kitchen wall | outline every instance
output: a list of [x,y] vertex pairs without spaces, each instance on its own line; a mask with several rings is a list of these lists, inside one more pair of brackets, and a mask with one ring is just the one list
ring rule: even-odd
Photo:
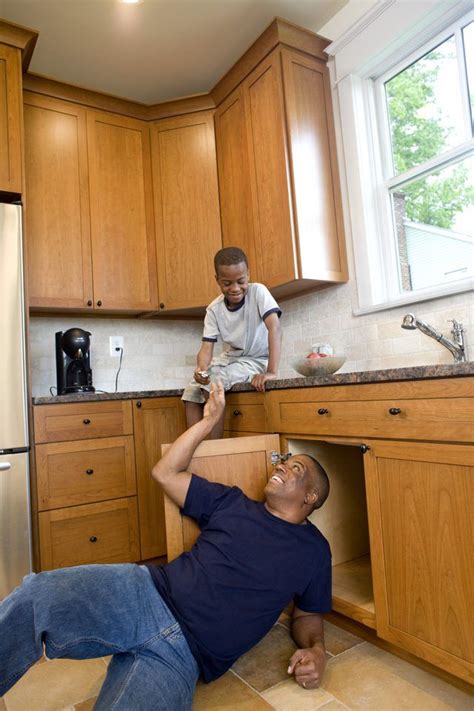
[[[354,280],[346,284],[282,302],[283,345],[279,376],[283,378],[296,377],[297,373],[290,367],[294,355],[306,352],[311,344],[317,342],[331,343],[336,351],[344,353],[347,359],[340,372],[345,372],[422,365],[452,363],[452,356],[444,347],[418,331],[407,331],[400,328],[403,315],[411,311],[450,338],[448,319],[453,317],[462,322],[467,332],[469,360],[474,358],[474,298],[472,293],[459,294],[416,304],[354,317],[351,310],[357,306]],[[200,344],[202,324],[198,321],[178,321],[56,317],[33,317],[30,321],[30,348],[32,367],[32,395],[37,396],[50,395],[50,387],[56,385],[54,345],[54,335],[56,331],[78,326],[92,332],[92,361],[94,384],[97,389],[114,392],[119,359],[109,356],[109,336],[124,336],[124,356],[118,382],[118,391],[149,390],[184,387],[193,372],[196,354]]]

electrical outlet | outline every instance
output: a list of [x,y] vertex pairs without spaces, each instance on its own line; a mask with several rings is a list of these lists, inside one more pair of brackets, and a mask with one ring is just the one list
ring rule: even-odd
[[124,345],[124,337],[120,336],[113,336],[109,338],[110,355],[114,357],[119,357],[123,353]]

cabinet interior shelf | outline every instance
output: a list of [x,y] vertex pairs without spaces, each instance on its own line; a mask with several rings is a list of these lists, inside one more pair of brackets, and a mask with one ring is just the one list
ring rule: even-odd
[[332,568],[333,582],[333,609],[375,630],[376,626],[370,555],[366,555],[337,565]]

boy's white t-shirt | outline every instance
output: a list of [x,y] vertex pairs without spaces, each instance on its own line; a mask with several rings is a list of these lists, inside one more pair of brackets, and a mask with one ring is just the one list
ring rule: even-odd
[[268,358],[268,331],[263,320],[271,313],[277,313],[280,317],[281,311],[276,301],[266,287],[259,283],[249,283],[248,288],[243,301],[233,310],[229,309],[222,294],[215,299],[207,308],[204,322],[203,341],[216,342],[220,336],[224,346],[222,356],[217,359],[226,362],[230,358]]

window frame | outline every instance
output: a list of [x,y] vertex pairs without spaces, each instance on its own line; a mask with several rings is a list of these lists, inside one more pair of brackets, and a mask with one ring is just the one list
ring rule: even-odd
[[[329,65],[338,124],[338,137],[342,158],[341,172],[345,179],[346,222],[352,235],[352,254],[356,277],[359,307],[354,309],[354,315],[382,310],[474,289],[474,279],[469,277],[408,292],[402,290],[401,285],[397,243],[391,202],[390,191],[409,180],[421,178],[435,168],[443,168],[474,153],[474,137],[399,175],[394,175],[392,164],[391,143],[384,85],[387,80],[412,64],[451,36],[455,36],[457,53],[462,52],[462,28],[474,20],[474,10],[466,10],[466,3],[457,3],[448,19],[426,17],[422,32],[416,37],[407,32],[394,54],[379,53],[383,55],[378,62],[376,56],[364,60],[362,68],[354,67],[343,76],[337,77],[338,42],[328,48],[330,56]],[[467,92],[462,92],[463,126],[467,131],[467,120],[471,131],[471,114]],[[371,22],[366,18],[362,31],[355,32],[357,41],[364,32],[370,42]],[[461,79],[467,83],[467,75],[464,62],[457,62]],[[374,25],[383,21],[380,11],[374,18]],[[342,48],[346,50],[350,42],[345,41]]]

